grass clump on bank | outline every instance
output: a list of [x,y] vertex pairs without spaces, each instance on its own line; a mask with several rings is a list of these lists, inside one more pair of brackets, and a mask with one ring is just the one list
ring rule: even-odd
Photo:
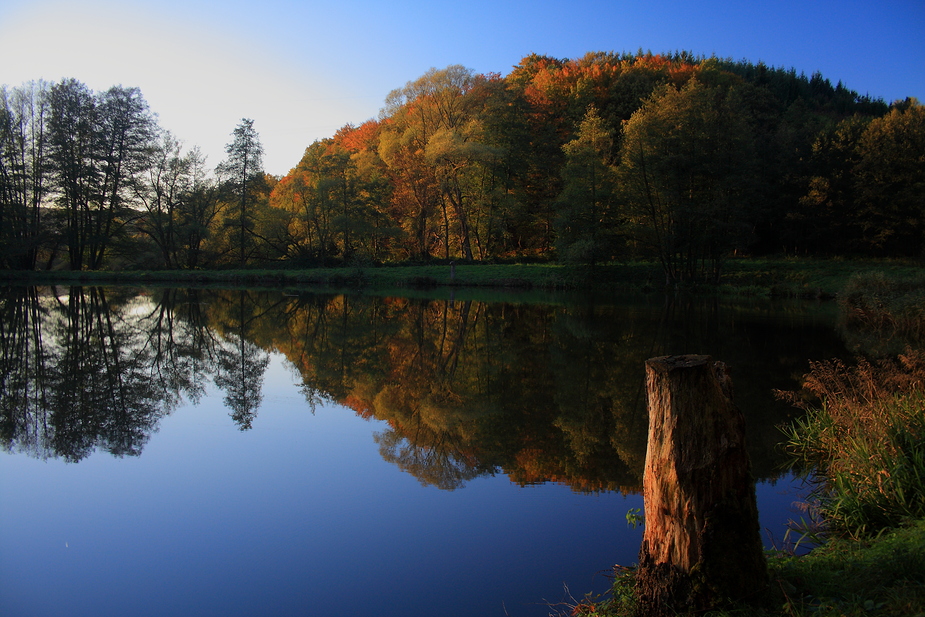
[[838,360],[812,363],[803,388],[819,401],[814,405],[798,402],[807,413],[787,428],[786,449],[806,466],[814,468],[820,482],[812,494],[819,502],[820,512],[831,532],[856,538],[861,538],[915,519],[925,519],[925,354],[910,349],[895,360],[880,360],[875,364],[863,359],[850,369]]

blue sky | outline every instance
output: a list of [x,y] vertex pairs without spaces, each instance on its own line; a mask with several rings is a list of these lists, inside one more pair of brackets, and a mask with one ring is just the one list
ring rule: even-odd
[[165,127],[190,146],[199,145],[215,166],[222,158],[232,130],[242,117],[253,118],[265,149],[265,167],[269,173],[286,174],[313,140],[331,136],[340,126],[376,117],[388,92],[434,68],[459,63],[478,72],[508,73],[526,54],[535,53],[570,59],[592,51],[686,51],[765,63],[810,74],[817,72],[856,91],[889,101],[913,95],[925,103],[925,1],[841,2],[826,0],[720,2],[715,0],[662,2],[510,0],[451,2],[411,0],[240,1],[224,0],[3,0],[0,8],[0,84],[15,85],[34,79],[76,78],[98,91],[116,84],[139,87]]

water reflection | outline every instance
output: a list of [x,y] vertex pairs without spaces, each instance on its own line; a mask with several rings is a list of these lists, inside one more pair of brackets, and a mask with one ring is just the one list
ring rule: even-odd
[[158,423],[184,400],[196,403],[210,383],[221,389],[232,421],[243,431],[258,423],[264,375],[272,352],[282,353],[300,376],[307,411],[321,400],[332,400],[388,424],[374,436],[382,457],[428,485],[454,490],[479,475],[503,473],[519,484],[559,481],[581,491],[634,490],[640,486],[646,441],[642,362],[650,356],[681,352],[710,353],[733,367],[738,403],[746,413],[754,472],[762,479],[779,473],[776,427],[791,410],[772,400],[771,388],[793,388],[808,359],[843,354],[844,348],[826,321],[809,318],[806,307],[726,306],[717,302],[641,301],[612,304],[519,305],[481,302],[312,295],[290,296],[272,292],[160,289],[139,294],[124,288],[10,288],[0,293],[0,436],[6,449],[77,462],[98,448],[118,456],[139,456]]
[[3,379],[2,388],[2,435],[5,444],[44,458],[51,456],[77,462],[99,447],[117,456],[139,454],[162,416],[169,412],[178,394],[178,388],[162,379],[151,379],[159,366],[145,340],[148,333],[123,318],[125,305],[118,301],[113,305],[102,289],[75,289],[67,296],[43,296],[33,289],[15,289],[4,295],[0,308]]

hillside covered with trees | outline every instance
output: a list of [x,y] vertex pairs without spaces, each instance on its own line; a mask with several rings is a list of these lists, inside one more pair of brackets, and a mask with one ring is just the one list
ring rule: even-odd
[[530,54],[507,75],[480,75],[459,65],[433,70],[388,94],[379,117],[308,145],[301,160],[282,179],[263,173],[262,148],[252,120],[246,119],[235,129],[224,161],[212,173],[198,149],[185,150],[175,136],[161,129],[138,88],[117,86],[97,94],[75,79],[3,88],[0,113],[0,269],[180,269],[392,263],[396,262],[534,260],[593,264],[641,258],[660,261],[668,280],[712,280],[731,255],[925,257],[925,110],[913,98],[886,104],[814,75],[742,61],[640,52],[636,54],[591,53],[572,61]]

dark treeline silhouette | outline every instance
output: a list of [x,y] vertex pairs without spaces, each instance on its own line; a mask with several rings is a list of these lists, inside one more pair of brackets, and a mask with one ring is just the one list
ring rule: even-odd
[[737,400],[746,414],[755,473],[764,479],[780,473],[779,425],[792,408],[774,399],[772,389],[793,388],[807,358],[843,355],[844,347],[830,326],[813,324],[798,307],[788,328],[776,325],[758,308],[723,306],[714,301],[647,300],[623,305],[573,304],[563,306],[311,295],[295,297],[273,292],[162,289],[146,294],[78,287],[40,291],[7,287],[0,296],[0,434],[4,448],[77,462],[95,450],[136,456],[163,418],[184,401],[196,404],[210,383],[221,390],[232,421],[244,431],[259,421],[263,379],[272,351],[282,353],[300,377],[307,412],[323,401],[334,401],[386,424],[374,435],[382,457],[427,484],[451,490],[482,474],[504,473],[520,484],[558,481],[581,491],[634,490],[640,485],[647,431],[643,371],[644,360],[676,348],[711,348],[731,366],[736,375]]
[[217,174],[211,175],[197,149],[185,153],[175,138],[158,127],[138,88],[117,87],[95,94],[73,78],[54,84],[37,82],[2,90],[0,117],[0,267],[11,269],[53,268],[199,268],[287,264],[295,267],[445,259],[466,260],[545,259],[592,264],[617,259],[659,259],[669,280],[714,279],[731,254],[790,254],[922,257],[925,111],[914,98],[887,104],[824,79],[766,65],[681,54],[639,54],[592,53],[570,60],[530,54],[507,75],[479,75],[461,66],[434,69],[389,94],[379,117],[308,145],[301,160],[281,179],[262,173],[260,141],[253,121],[245,118],[235,130]]

